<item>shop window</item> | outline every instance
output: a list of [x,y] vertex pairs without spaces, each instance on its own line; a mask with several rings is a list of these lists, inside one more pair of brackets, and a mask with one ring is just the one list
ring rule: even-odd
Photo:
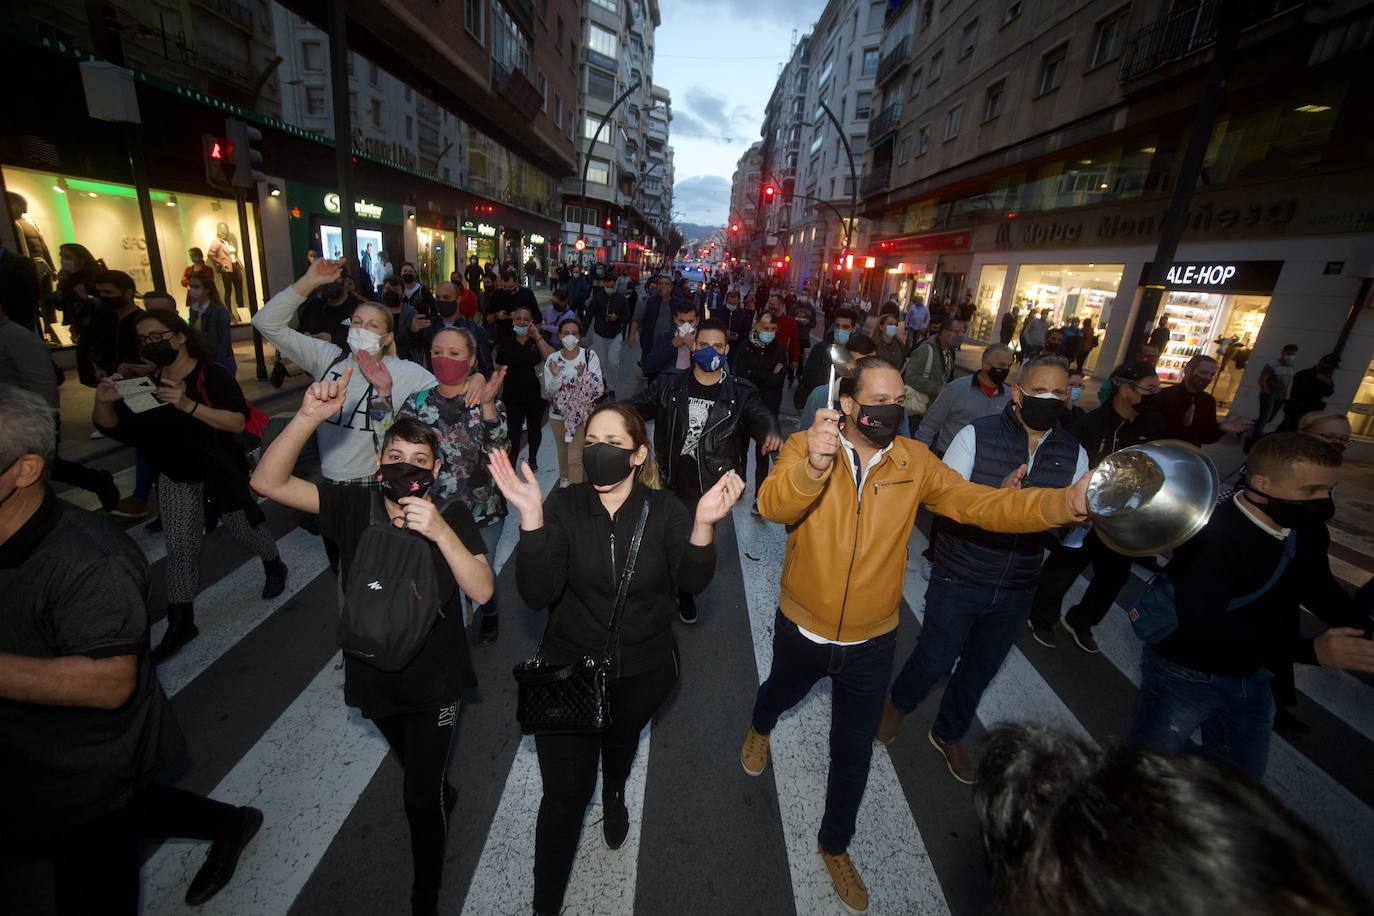
[[972,339],[991,342],[999,340],[996,321],[1008,271],[1007,265],[984,265],[980,271],[974,296],[975,314],[966,334]]
[[[484,43],[483,15],[485,0],[464,0],[464,27],[480,44]],[[560,18],[559,24],[560,38],[561,38],[562,23]]]
[[[1096,334],[1112,320],[1125,320],[1129,297],[1119,316],[1113,313],[1123,268],[1122,264],[1056,264],[1051,265],[1023,265],[1018,269],[1012,305],[1017,306],[1019,318],[1023,321],[1028,313],[1048,310],[1050,327],[1061,327],[1069,321],[1080,322],[1084,318],[1090,318]],[[1093,352],[1086,366],[1091,370],[1100,351],[1100,347]],[[1019,339],[1012,342],[1014,347],[1019,346]]]
[[862,65],[860,76],[864,78],[873,76],[876,72],[879,61],[879,49],[875,48],[863,50]]
[[1353,434],[1362,438],[1374,438],[1374,362],[1371,362],[1363,377],[1353,400],[1348,416],[1351,423]]
[[606,185],[610,184],[610,166],[609,162],[593,158],[588,161],[587,173],[587,181],[590,183]]
[[324,55],[322,43],[317,41],[305,41],[301,43],[303,67],[308,72],[324,72]]
[[1062,83],[1066,65],[1067,47],[1062,47],[1042,58],[1038,95],[1044,95],[1057,89]]
[[1195,355],[1202,354],[1216,357],[1220,368],[1211,390],[1221,409],[1230,408],[1253,347],[1264,321],[1269,301],[1268,297],[1218,294],[1184,291],[1169,291],[1164,300],[1160,313],[1169,320],[1171,338],[1157,364],[1161,380],[1172,383],[1181,380],[1184,366]]
[[326,98],[324,88],[316,86],[307,86],[305,90],[307,115],[313,117],[324,117],[326,113]]
[[1091,67],[1096,67],[1116,59],[1121,54],[1127,31],[1128,11],[1124,10],[1098,23],[1094,34]]
[[1001,80],[987,88],[985,98],[985,107],[983,119],[985,122],[997,118],[1000,114],[1005,87],[1005,81]]
[[976,19],[964,26],[962,34],[959,55],[961,59],[972,54],[976,47],[978,36],[978,20]]

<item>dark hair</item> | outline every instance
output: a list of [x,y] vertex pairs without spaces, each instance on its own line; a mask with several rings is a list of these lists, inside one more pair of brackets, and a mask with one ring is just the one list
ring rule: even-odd
[[[170,311],[175,312],[177,305],[176,300],[171,294],[164,291],[153,290],[146,293],[142,296],[145,310]],[[166,308],[159,308],[155,309],[149,306],[150,300],[162,301],[168,304]]]
[[551,297],[560,301],[567,300],[568,294],[566,287],[560,286],[556,286],[551,293]]
[[870,356],[876,354],[876,344],[872,337],[862,332],[852,334],[845,346],[854,357],[863,356]]
[[640,482],[650,489],[660,489],[661,485],[658,468],[655,458],[645,422],[638,411],[624,402],[609,401],[595,408],[587,419],[585,428],[589,428],[593,420],[602,412],[612,412],[619,416],[629,435],[634,451],[643,446],[648,449],[648,456],[639,469],[638,476]]
[[394,273],[385,277],[383,283],[384,287],[392,286],[397,287],[403,287],[404,284],[398,273]]
[[1299,350],[1298,345],[1293,343],[1289,343],[1282,348],[1281,352],[1295,351]]
[[728,346],[728,328],[726,324],[718,319],[713,318],[709,318],[700,322],[695,332],[698,336],[704,331],[713,331],[721,333],[726,336]]
[[425,446],[429,448],[433,457],[437,459],[439,455],[437,435],[432,428],[412,417],[404,417],[395,421],[387,430],[383,437],[379,454],[385,452],[389,444],[397,439],[412,444]]
[[97,284],[109,284],[114,286],[122,292],[134,291],[136,287],[135,282],[129,274],[124,271],[104,269],[95,274],[93,282]]
[[974,799],[988,865],[1001,905],[1010,916],[1060,916],[1064,914],[1111,914],[1117,916],[1219,913],[1270,916],[1297,913],[1320,916],[1369,912],[1369,904],[1328,845],[1260,785],[1238,771],[1192,755],[1167,756],[1132,746],[1103,753],[1077,738],[1040,726],[1012,725],[996,729],[988,739],[977,772]]
[[188,254],[192,256],[199,255],[203,258],[204,255],[202,249],[198,247],[192,247],[188,249]]
[[512,316],[518,312],[524,312],[529,316],[531,320],[534,320],[536,316],[535,310],[527,304],[518,304],[510,310]]
[[518,274],[512,267],[504,267],[499,274],[499,278],[503,281],[513,281],[518,280]]
[[556,329],[561,336],[564,326],[569,324],[574,325],[577,329],[579,339],[583,336],[584,330],[579,319],[570,316],[559,321]]
[[406,261],[400,265],[400,270],[403,271],[407,267],[414,269],[416,269],[416,265],[412,262]]
[[1196,354],[1189,359],[1185,366],[1185,371],[1191,370],[1195,368],[1199,365],[1205,362],[1216,364],[1217,360],[1209,355],[1203,354]]
[[213,358],[209,349],[200,337],[181,316],[173,311],[153,310],[144,313],[137,323],[150,320],[159,323],[167,330],[182,334],[186,342],[185,346],[188,354],[197,361],[207,361]]
[[955,330],[955,325],[962,325],[965,323],[956,317],[947,317],[940,322],[937,328],[937,334],[943,332]]
[[1154,365],[1143,360],[1139,360],[1119,366],[1112,374],[1112,380],[1117,381],[1138,382],[1148,378],[1157,376],[1157,370]]
[[678,300],[674,305],[672,311],[672,315],[681,315],[690,312],[697,312],[698,308],[696,304],[690,300]]
[[1084,369],[1074,366],[1070,366],[1068,371],[1070,376],[1072,376],[1076,374],[1082,376],[1087,377]]
[[836,311],[834,320],[847,319],[853,323],[856,327],[860,325],[858,313],[854,310],[846,307]]
[[1301,462],[1328,468],[1340,467],[1343,453],[1326,441],[1294,430],[1265,436],[1256,442],[1250,452],[1247,463],[1249,476],[1259,475],[1272,479],[1286,479],[1293,465]]
[[881,306],[879,312],[879,318],[890,315],[895,318],[900,318],[901,312],[898,304],[894,301],[889,301]]
[[856,360],[856,371],[854,377],[842,379],[839,385],[839,393],[855,397],[862,384],[863,375],[867,372],[881,369],[885,369],[900,373],[892,364],[881,358],[874,355],[867,355]]

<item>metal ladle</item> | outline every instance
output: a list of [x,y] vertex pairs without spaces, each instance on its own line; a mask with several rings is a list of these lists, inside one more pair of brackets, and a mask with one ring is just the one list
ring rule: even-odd
[[833,409],[837,409],[838,383],[839,378],[853,379],[857,374],[856,360],[850,351],[845,347],[837,343],[833,343],[829,346],[828,354],[831,365],[829,377],[827,406]]

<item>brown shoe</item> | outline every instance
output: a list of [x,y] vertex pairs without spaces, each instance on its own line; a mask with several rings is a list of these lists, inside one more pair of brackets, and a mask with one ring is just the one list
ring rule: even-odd
[[928,734],[929,741],[936,750],[942,754],[952,775],[959,781],[967,785],[973,785],[975,780],[976,765],[972,757],[962,743],[946,743],[937,737],[932,730]]
[[881,720],[875,734],[875,740],[884,745],[890,745],[899,732],[907,714],[902,712],[896,708],[889,697],[884,700]]
[[836,892],[846,910],[854,914],[861,914],[867,912],[869,905],[869,894],[865,885],[854,866],[847,852],[836,854],[831,854],[818,845],[817,851],[826,867]]
[[746,773],[755,777],[761,775],[768,763],[769,736],[760,734],[751,727],[746,734],[740,756],[742,766]]

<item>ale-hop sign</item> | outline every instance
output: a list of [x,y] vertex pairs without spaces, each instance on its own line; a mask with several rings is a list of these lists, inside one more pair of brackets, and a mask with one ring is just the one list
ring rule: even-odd
[[[1203,262],[1175,262],[1168,268],[1165,284],[1171,290],[1208,292],[1234,294],[1271,294],[1283,265],[1282,261],[1218,261]],[[1151,265],[1147,263],[1143,275],[1148,277]]]

